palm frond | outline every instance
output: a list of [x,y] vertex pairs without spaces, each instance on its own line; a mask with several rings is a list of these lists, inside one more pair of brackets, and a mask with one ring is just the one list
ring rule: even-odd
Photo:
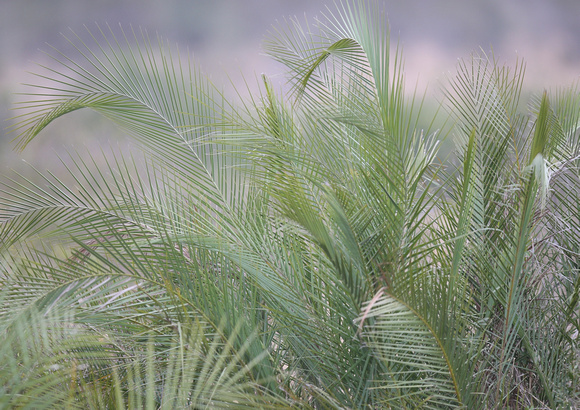
[[580,118],[578,90],[542,94],[522,113],[523,63],[511,70],[483,53],[461,62],[445,96],[451,119],[455,120],[456,151],[446,163],[439,160],[438,132],[421,128],[423,99],[405,90],[401,49],[392,47],[385,15],[377,2],[353,1],[340,3],[313,24],[295,22],[272,32],[264,48],[288,69],[289,93],[278,92],[266,76],[259,77],[259,92],[236,105],[205,77],[186,54],[145,32],[97,28],[86,37],[69,35],[76,58],[52,51],[54,66],[46,67],[13,127],[22,149],[51,123],[75,110],[88,108],[115,122],[135,140],[141,153],[72,155],[65,163],[74,188],[49,172],[36,171],[35,180],[16,175],[2,182],[0,202],[0,338],[0,386],[4,405],[90,407],[237,407],[372,408],[573,407],[580,402],[578,359],[580,284],[579,274],[580,184],[578,141]]

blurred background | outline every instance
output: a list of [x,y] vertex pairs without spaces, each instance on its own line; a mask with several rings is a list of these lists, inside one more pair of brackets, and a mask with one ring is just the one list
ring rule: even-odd
[[[128,144],[116,128],[90,113],[78,112],[54,123],[22,153],[15,153],[11,141],[15,134],[7,134],[5,127],[12,123],[6,119],[16,114],[9,109],[23,97],[15,94],[27,90],[20,83],[35,82],[28,72],[38,70],[34,63],[51,64],[41,50],[50,51],[48,44],[66,52],[71,48],[60,33],[70,34],[70,29],[85,36],[84,24],[94,30],[96,22],[101,25],[141,27],[193,52],[197,62],[216,83],[228,83],[228,73],[235,84],[245,78],[254,83],[254,74],[264,72],[273,77],[284,71],[262,54],[260,46],[271,27],[282,24],[284,17],[313,18],[326,10],[326,4],[332,6],[332,0],[0,0],[0,122],[0,175],[14,168],[28,176],[30,169],[22,164],[25,160],[40,170],[50,169],[59,174],[58,155],[65,151],[97,150],[107,146]],[[530,91],[540,92],[545,88],[571,85],[580,77],[580,0],[384,0],[393,39],[403,47],[407,80],[412,92],[415,85],[428,89],[427,96],[433,99],[448,76],[453,74],[457,60],[481,49],[487,52],[492,48],[497,60],[513,65],[518,57],[527,63],[525,88]]]

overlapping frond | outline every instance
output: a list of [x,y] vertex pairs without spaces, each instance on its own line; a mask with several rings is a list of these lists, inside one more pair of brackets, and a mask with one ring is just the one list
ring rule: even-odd
[[[580,116],[578,90],[544,94],[522,115],[523,64],[511,71],[483,54],[461,63],[446,96],[455,123],[456,153],[445,165],[438,158],[437,133],[419,128],[422,100],[405,92],[401,52],[391,48],[387,22],[377,2],[345,1],[311,25],[294,22],[270,34],[265,51],[288,67],[289,94],[278,93],[264,75],[259,80],[260,92],[237,105],[223,96],[183,54],[144,33],[97,29],[89,44],[73,33],[74,59],[54,51],[55,67],[47,67],[15,127],[22,149],[52,122],[74,110],[89,108],[120,125],[137,143],[144,156],[108,155],[99,169],[94,153],[72,157],[68,169],[74,188],[49,173],[38,172],[38,183],[16,176],[2,184],[0,219],[1,347],[0,382],[8,404],[35,405],[32,395],[47,396],[44,404],[77,406],[182,407],[444,408],[575,406],[579,401],[579,202],[580,184],[578,143]],[[24,335],[37,343],[18,345]],[[75,357],[65,358],[74,342]]]

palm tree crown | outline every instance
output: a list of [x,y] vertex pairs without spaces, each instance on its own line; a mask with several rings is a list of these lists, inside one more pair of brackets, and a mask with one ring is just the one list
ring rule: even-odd
[[179,51],[142,33],[97,28],[88,45],[77,35],[70,39],[80,56],[74,60],[57,52],[42,81],[14,127],[21,149],[54,120],[74,110],[89,108],[118,124],[136,140],[145,158],[143,167],[131,155],[106,157],[106,169],[91,167],[94,156],[74,158],[68,170],[77,183],[70,187],[50,173],[39,173],[40,184],[21,178],[5,179],[0,200],[0,338],[0,402],[4,406],[132,407],[476,408],[559,408],[580,406],[579,334],[580,260],[580,94],[576,88],[533,98],[528,113],[520,113],[523,64],[510,71],[482,53],[460,64],[445,99],[456,142],[453,156],[439,160],[439,133],[423,125],[422,99],[405,94],[401,54],[391,48],[385,17],[377,3],[346,1],[312,27],[295,22],[271,35],[265,46],[267,53],[288,68],[288,93],[279,93],[264,75],[260,93],[233,103]]

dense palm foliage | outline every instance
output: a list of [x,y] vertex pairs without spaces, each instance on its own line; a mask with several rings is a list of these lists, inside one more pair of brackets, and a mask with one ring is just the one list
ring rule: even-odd
[[73,36],[80,57],[74,60],[55,51],[55,66],[47,69],[15,127],[22,148],[58,116],[87,107],[119,124],[138,142],[145,159],[119,155],[106,158],[107,169],[92,167],[93,156],[75,156],[66,164],[76,183],[68,187],[51,174],[39,172],[40,184],[16,177],[4,181],[0,205],[0,386],[2,406],[179,408],[183,407],[444,408],[552,408],[580,406],[580,271],[580,94],[577,89],[543,94],[530,102],[527,114],[520,113],[523,65],[511,70],[482,55],[461,63],[447,90],[445,104],[452,120],[456,151],[448,160],[439,159],[437,130],[421,129],[421,100],[405,93],[400,52],[391,50],[385,17],[376,4],[346,3],[312,26],[295,23],[272,34],[264,46],[271,56],[288,67],[289,92],[279,94],[264,76],[259,94],[234,103],[211,84],[182,53],[141,33],[98,30],[91,46]]

